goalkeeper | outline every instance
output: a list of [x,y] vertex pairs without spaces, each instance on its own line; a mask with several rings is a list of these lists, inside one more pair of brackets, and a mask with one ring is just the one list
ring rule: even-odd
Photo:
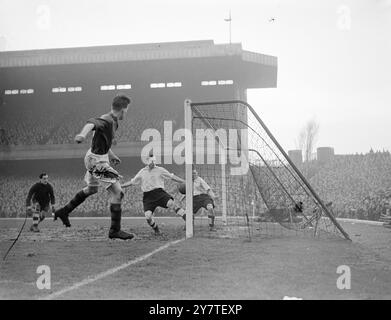
[[30,188],[26,201],[26,209],[27,215],[32,212],[33,218],[33,223],[31,227],[30,226],[30,231],[35,232],[40,232],[38,227],[39,223],[45,219],[45,214],[48,214],[50,209],[50,204],[53,212],[54,211],[55,199],[54,193],[52,185],[48,181],[49,177],[46,173],[42,173],[39,175],[40,181],[36,183]]
[[[215,196],[212,190],[208,184],[199,176],[197,171],[193,169],[192,173],[193,187],[193,214],[197,214],[198,211],[203,208],[203,209],[207,210],[208,214],[208,218],[210,219],[209,227],[210,231],[215,231],[215,214],[214,210],[215,206],[214,202]],[[179,188],[179,193],[185,194],[186,192],[185,188]]]
[[134,235],[121,230],[121,220],[122,210],[121,205],[124,194],[119,181],[121,177],[117,171],[110,166],[120,164],[120,159],[112,152],[111,147],[114,138],[114,134],[118,128],[118,121],[124,119],[129,105],[131,101],[127,96],[119,95],[114,98],[110,112],[99,117],[89,119],[79,134],[75,136],[75,141],[79,143],[83,142],[91,131],[94,131],[91,147],[87,152],[84,159],[85,166],[87,170],[84,179],[87,184],[87,186],[78,192],[69,203],[55,212],[54,219],[60,218],[66,227],[70,227],[69,214],[90,196],[98,192],[98,187],[103,186],[108,190],[111,196],[110,202],[111,224],[109,232],[109,238],[116,238],[124,240],[133,239]]

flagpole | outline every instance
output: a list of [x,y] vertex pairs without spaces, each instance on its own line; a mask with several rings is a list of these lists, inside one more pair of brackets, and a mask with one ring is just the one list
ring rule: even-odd
[[231,27],[231,20],[232,22],[231,13],[231,9],[229,12],[229,18],[227,19],[223,19],[227,22],[229,22],[229,41],[230,45],[232,43],[231,38],[231,30],[232,32]]
[[231,12],[230,10],[229,23],[229,41],[230,45],[232,43],[231,39],[232,35],[232,21],[231,16]]

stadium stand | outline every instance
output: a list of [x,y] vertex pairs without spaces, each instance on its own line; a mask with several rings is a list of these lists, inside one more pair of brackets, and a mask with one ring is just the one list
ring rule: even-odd
[[[77,105],[71,108],[63,106],[57,107],[55,111],[44,108],[39,108],[35,110],[31,110],[26,106],[18,110],[12,108],[5,110],[0,120],[0,127],[2,130],[0,137],[0,145],[25,145],[66,144],[73,143],[74,136],[79,132],[87,120],[92,117],[97,117],[107,112],[107,107],[96,109],[92,114],[90,106]],[[162,130],[164,120],[170,120],[174,122],[174,128],[181,122],[177,119],[178,113],[169,110],[164,112],[157,113],[152,109],[145,108],[138,106],[137,110],[132,110],[120,125],[117,135],[117,141],[139,141],[144,129],[151,128]]]

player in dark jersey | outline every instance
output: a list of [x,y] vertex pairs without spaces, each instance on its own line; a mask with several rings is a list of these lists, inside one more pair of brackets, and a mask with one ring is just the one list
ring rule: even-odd
[[124,194],[119,181],[121,177],[119,174],[111,165],[116,165],[120,163],[120,159],[114,154],[111,148],[115,132],[118,128],[118,121],[124,118],[131,100],[127,96],[121,95],[113,99],[111,111],[97,118],[90,118],[80,133],[76,135],[75,140],[78,143],[83,142],[91,131],[94,131],[91,147],[87,152],[84,161],[86,169],[85,180],[87,186],[77,193],[69,203],[55,212],[54,219],[60,218],[66,227],[70,227],[69,214],[87,198],[92,195],[98,192],[99,186],[104,186],[109,192],[111,196],[110,201],[111,225],[109,232],[109,238],[128,239],[132,239],[135,235],[121,230],[121,218],[122,210],[121,205]]
[[38,227],[39,223],[45,219],[45,214],[48,214],[50,209],[50,204],[53,212],[54,211],[55,199],[54,193],[52,185],[48,181],[49,176],[45,173],[39,174],[40,182],[36,183],[30,188],[26,201],[26,212],[33,212],[33,223],[31,227],[30,226],[30,231],[35,232],[40,232]]

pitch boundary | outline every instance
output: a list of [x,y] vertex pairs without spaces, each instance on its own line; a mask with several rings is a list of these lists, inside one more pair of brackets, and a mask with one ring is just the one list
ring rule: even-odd
[[380,225],[380,226],[384,223],[380,221],[364,220],[357,219],[343,218],[337,218],[338,221],[354,223],[359,223],[373,225]]
[[[70,217],[71,221],[74,220],[108,220],[112,219],[108,216],[106,217],[96,217],[90,216],[92,217]],[[131,216],[133,217],[121,217],[121,220],[138,220],[140,219],[145,220],[145,217],[143,216],[137,217]],[[162,219],[178,219],[178,216],[156,216],[153,218]],[[12,221],[17,220],[23,220],[26,218],[17,217],[19,218],[7,218],[1,217],[0,220],[8,220]],[[48,217],[49,220],[52,217]]]
[[93,276],[90,276],[85,279],[70,286],[64,288],[56,292],[50,294],[38,299],[41,300],[51,300],[56,298],[68,292],[79,289],[79,288],[112,275],[117,272],[137,263],[141,262],[149,258],[155,254],[169,247],[185,240],[184,238],[178,240],[172,241],[156,249],[149,253],[129,261],[121,265],[107,270],[103,272],[97,274]]
[[[357,219],[343,218],[337,218],[338,221],[355,223],[359,223],[373,225],[381,225],[384,223],[380,221],[364,220]],[[110,217],[72,217],[72,220],[110,220]],[[122,220],[145,220],[145,217],[122,217]],[[178,219],[178,217],[176,216],[158,216],[154,218],[161,219]],[[6,218],[2,217],[1,216],[0,221],[4,220],[17,221],[23,220],[26,218]],[[221,217],[217,216],[216,219],[221,219]],[[203,217],[196,217],[196,219],[198,218],[199,219]]]

